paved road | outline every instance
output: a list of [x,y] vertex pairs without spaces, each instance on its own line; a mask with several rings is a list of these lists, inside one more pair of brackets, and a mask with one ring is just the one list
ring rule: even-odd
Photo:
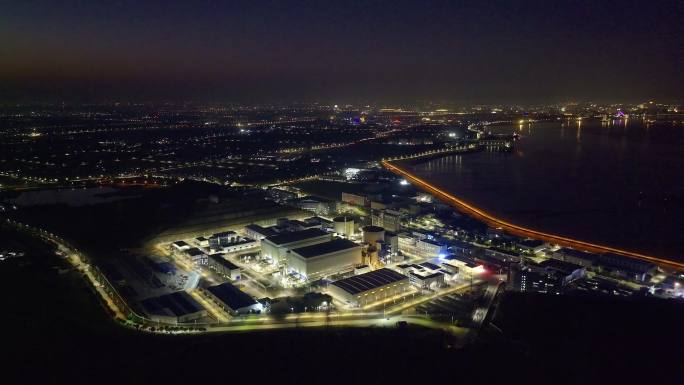
[[207,332],[224,332],[287,329],[303,327],[397,327],[397,322],[402,321],[415,325],[442,330],[457,336],[464,336],[472,329],[462,328],[449,323],[438,322],[419,316],[385,316],[379,314],[336,316],[317,313],[319,315],[307,317],[306,315],[300,315],[280,321],[262,322],[246,322],[239,324],[235,322],[231,325],[219,325],[208,328]]
[[[418,304],[441,295],[449,294],[464,288],[459,286],[438,292],[431,296],[421,297],[408,303],[401,304],[384,312],[374,312],[356,311],[325,313],[308,313],[290,314],[279,317],[268,315],[255,315],[230,318],[212,308],[217,314],[213,314],[222,322],[215,325],[183,324],[166,326],[206,326],[206,332],[222,332],[279,329],[307,327],[396,327],[396,322],[403,321],[415,325],[438,329],[457,335],[465,335],[470,329],[461,328],[451,324],[434,321],[419,315],[397,315],[404,309]],[[127,320],[126,312],[117,302],[94,274],[92,267],[81,258],[81,253],[71,247],[59,237],[43,230],[8,221],[19,229],[56,244],[59,249],[68,256],[67,260],[76,268],[83,272],[83,276],[91,283],[104,302],[111,310],[115,318],[122,320]]]
[[483,304],[476,309],[473,314],[472,320],[476,327],[480,327],[485,320],[498,291],[502,282],[491,282],[488,286],[486,291],[483,297]]
[[[464,291],[468,289],[472,286],[470,283],[464,283],[457,286],[453,286],[447,289],[442,290],[438,291],[433,294],[424,296],[420,296],[414,300],[399,304],[386,310],[386,314],[398,314],[405,310],[433,300],[439,297]],[[482,281],[478,279],[473,281],[473,285],[480,284]]]
[[684,263],[645,255],[616,248],[573,239],[557,235],[542,232],[511,223],[504,220],[484,211],[473,205],[459,198],[414,175],[407,169],[390,162],[383,160],[382,163],[385,168],[394,173],[401,176],[423,190],[432,194],[475,218],[484,222],[493,227],[499,227],[512,234],[520,236],[543,240],[549,242],[582,250],[601,253],[613,253],[662,265],[680,270],[684,270]]

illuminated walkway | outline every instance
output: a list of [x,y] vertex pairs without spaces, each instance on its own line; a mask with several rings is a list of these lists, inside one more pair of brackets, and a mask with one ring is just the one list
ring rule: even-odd
[[414,175],[407,169],[385,160],[381,161],[385,168],[394,173],[403,177],[408,181],[425,191],[434,195],[441,200],[447,202],[465,213],[494,227],[499,227],[512,234],[541,240],[564,246],[586,251],[598,253],[613,253],[633,258],[648,261],[663,266],[673,268],[680,270],[684,270],[684,263],[650,256],[606,246],[546,233],[514,224],[508,222],[500,218],[494,216],[464,201],[426,181]]

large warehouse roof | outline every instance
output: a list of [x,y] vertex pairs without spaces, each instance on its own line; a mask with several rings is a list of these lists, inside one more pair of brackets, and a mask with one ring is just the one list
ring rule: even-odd
[[383,268],[371,272],[347,278],[332,283],[330,284],[336,286],[353,295],[391,284],[403,280],[407,279],[407,277],[393,270],[387,268]]
[[247,229],[255,232],[261,235],[266,237],[271,236],[277,235],[277,234],[273,229],[260,226],[260,225],[255,224],[251,224],[244,227]]
[[323,236],[329,234],[317,228],[312,228],[299,231],[284,233],[268,237],[265,239],[276,245],[280,245],[287,244],[300,241],[307,239]]
[[305,258],[310,258],[339,251],[355,248],[360,248],[360,246],[353,242],[342,238],[337,238],[330,241],[317,244],[294,249],[291,251]]
[[189,294],[183,291],[173,293],[146,299],[142,301],[142,305],[148,313],[155,315],[162,315],[179,317],[185,315],[195,313],[203,310],[200,304],[195,301]]
[[250,296],[231,284],[227,282],[222,284],[208,287],[207,290],[213,294],[217,298],[233,310],[236,310],[256,304],[256,301]]

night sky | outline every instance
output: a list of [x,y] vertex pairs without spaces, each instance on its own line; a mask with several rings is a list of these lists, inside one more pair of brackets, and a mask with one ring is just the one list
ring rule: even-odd
[[206,1],[0,0],[0,100],[17,101],[198,100],[244,102],[292,101],[377,102],[407,102],[426,100],[464,102],[551,102],[573,100],[619,101],[678,100],[684,99],[684,1],[412,1]]

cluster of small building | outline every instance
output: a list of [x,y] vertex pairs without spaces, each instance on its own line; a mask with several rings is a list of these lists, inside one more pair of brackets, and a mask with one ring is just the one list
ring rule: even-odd
[[3,261],[11,258],[15,258],[24,256],[24,252],[22,251],[3,250],[1,251],[0,252],[0,261]]
[[240,236],[235,231],[227,231],[214,234],[208,237],[201,236],[196,238],[192,241],[194,245],[182,240],[171,243],[171,251],[176,255],[184,255],[197,265],[206,265],[216,270],[231,279],[239,279],[239,268],[224,258],[224,255],[254,250],[259,246],[259,241],[253,238]]
[[[177,291],[171,293],[146,299],[141,302],[142,307],[147,316],[153,321],[168,324],[188,323],[200,320],[208,316],[207,310],[189,294],[185,291]],[[220,284],[206,287],[200,289],[214,304],[228,313],[236,315],[240,314],[257,313],[263,311],[263,305],[238,287],[229,282],[225,282]]]
[[[297,198],[294,192],[273,191],[283,200],[323,216],[334,214],[350,207],[362,208],[368,215],[355,224],[356,218],[334,217],[332,232],[342,237],[359,241],[362,246],[363,262],[375,268],[397,263],[401,266],[409,266],[413,264],[401,264],[406,258],[424,260],[436,259],[446,261],[450,269],[472,276],[485,270],[508,277],[511,288],[524,291],[557,292],[566,284],[586,277],[588,272],[645,284],[658,271],[655,265],[614,254],[596,254],[565,248],[558,248],[538,240],[521,239],[504,234],[501,230],[457,220],[452,223],[438,223],[432,229],[423,224],[437,211],[446,208],[422,193],[412,199],[393,197],[385,200],[382,196],[342,192],[338,202],[315,197]],[[262,256],[284,262],[290,272],[298,274],[304,278],[331,275],[336,271],[349,270],[358,257],[337,260],[330,256],[328,263],[315,266],[294,249],[310,244],[330,242],[330,238],[317,234],[322,238],[290,242],[289,237],[275,237],[262,246]],[[454,272],[444,272],[441,266],[437,269],[419,269],[414,265],[402,272],[419,286],[429,286],[433,282],[446,282]],[[361,227],[362,239],[354,238],[354,229]],[[535,259],[548,260],[541,263],[534,263]],[[321,248],[311,247],[314,254]],[[559,262],[565,262],[561,269]],[[532,260],[524,257],[535,256]],[[347,179],[356,177],[347,175]]]
[[[424,193],[412,198],[372,196],[342,192],[339,201],[309,196],[300,197],[298,193],[286,189],[272,188],[267,191],[270,199],[310,212],[313,216],[303,219],[279,218],[269,225],[249,224],[239,232],[226,231],[185,241],[174,242],[171,246],[174,254],[185,256],[198,265],[205,265],[230,281],[241,280],[241,268],[229,260],[228,256],[244,255],[251,251],[255,261],[274,267],[284,277],[298,284],[322,282],[329,294],[353,307],[362,307],[378,301],[410,292],[434,291],[460,280],[472,280],[484,273],[491,273],[506,281],[509,289],[523,292],[560,293],[569,288],[623,293],[623,288],[609,282],[627,281],[639,285],[647,286],[654,276],[663,273],[654,264],[614,254],[598,254],[551,245],[540,240],[522,239],[507,235],[500,230],[466,220]],[[218,306],[232,313],[259,312],[263,306],[230,282],[200,289]],[[177,293],[173,297],[150,300],[146,307],[157,309],[166,309],[179,319],[200,316],[201,311],[193,311],[192,298]],[[667,281],[660,283],[667,291]],[[442,210],[450,215],[438,215]]]

